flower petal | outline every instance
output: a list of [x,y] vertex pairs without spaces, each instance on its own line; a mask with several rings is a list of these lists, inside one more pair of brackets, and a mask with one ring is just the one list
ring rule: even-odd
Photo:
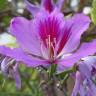
[[16,83],[16,88],[19,89],[21,88],[21,80],[18,70],[18,64],[16,64],[13,68],[12,74],[14,79]]
[[87,65],[87,64],[81,61],[82,62],[78,63],[78,67],[80,67],[78,69],[82,75],[84,77],[88,79],[92,78],[91,77],[91,71]]
[[33,16],[37,16],[36,15],[40,10],[39,6],[34,5],[29,2],[27,1],[29,0],[25,0],[25,4],[28,11],[29,9],[29,11]]
[[36,31],[35,33],[32,27],[33,22],[31,20],[29,21],[26,19],[22,17],[17,17],[13,19],[11,23],[10,28],[11,33],[15,36],[17,40],[20,45],[20,47],[21,47],[26,51],[30,52],[32,54],[36,55],[41,56],[40,42],[36,34]]
[[65,22],[66,27],[65,28],[69,26],[70,25],[69,29],[72,29],[70,30],[69,30],[71,34],[66,44],[63,49],[63,53],[66,53],[71,52],[75,50],[76,50],[76,49],[79,45],[80,44],[80,40],[82,33],[88,29],[90,22],[90,21],[89,17],[84,15],[85,14],[78,14],[74,15],[71,19],[66,20],[66,24]]
[[30,55],[31,54],[24,53],[23,50],[22,50],[19,48],[10,49],[10,48],[2,46],[0,46],[0,54],[2,54],[10,57],[16,60],[16,61],[20,61],[24,63],[25,64],[27,65],[25,66],[32,67],[42,66],[46,67],[49,63],[48,61],[41,59],[39,59]]
[[73,89],[72,94],[71,96],[77,96],[78,93],[80,89],[81,79],[82,81],[81,76],[81,75],[79,71],[77,71],[76,74],[76,78],[75,85]]
[[86,65],[87,65],[91,72],[93,67],[96,69],[96,56],[87,56],[89,57],[82,58],[82,59]]
[[[60,66],[69,67],[69,68],[73,66],[74,64],[75,63],[80,60],[80,59],[88,56],[89,55],[93,55],[96,51],[96,40],[94,40],[91,42],[82,44],[80,48],[79,47],[78,51],[67,57],[59,61],[57,61],[59,67]],[[85,51],[85,49],[86,49],[86,50]]]
[[53,0],[42,0],[41,4],[43,8],[44,7],[48,12],[52,12],[52,11],[54,7],[54,5]]
[[59,10],[60,8],[60,11],[63,5],[65,0],[58,0],[56,5]]
[[88,84],[89,86],[89,91],[91,95],[91,96],[95,96],[96,94],[96,86],[90,79]]

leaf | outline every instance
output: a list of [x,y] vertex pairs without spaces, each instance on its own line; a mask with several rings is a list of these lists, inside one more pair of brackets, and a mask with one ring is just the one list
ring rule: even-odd
[[94,24],[96,25],[96,0],[93,0],[92,4],[91,17]]

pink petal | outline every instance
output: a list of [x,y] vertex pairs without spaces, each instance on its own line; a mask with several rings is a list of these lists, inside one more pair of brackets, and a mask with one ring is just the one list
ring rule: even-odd
[[31,21],[29,21],[26,19],[22,17],[17,17],[13,19],[10,26],[10,30],[12,34],[16,37],[16,39],[20,45],[20,47],[21,47],[26,51],[30,52],[32,54],[36,55],[41,56],[40,42],[36,34],[38,33],[34,32],[34,30],[32,26],[33,25],[33,21],[29,20]]
[[[85,14],[78,14],[74,15],[71,19],[66,20],[65,25],[65,29],[66,27],[70,29],[69,31],[71,31],[70,34],[71,34],[66,44],[63,49],[62,53],[68,53],[73,51],[77,49],[76,48],[79,46],[80,42],[80,39],[83,32],[84,34],[84,30],[85,32],[88,28],[90,23],[90,21],[89,17],[84,15]],[[71,27],[68,27],[69,26]]]

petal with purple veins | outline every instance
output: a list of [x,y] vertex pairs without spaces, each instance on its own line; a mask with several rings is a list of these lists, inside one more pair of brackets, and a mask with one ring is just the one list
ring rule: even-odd
[[[83,33],[88,29],[90,22],[90,21],[89,17],[84,15],[85,14],[78,14],[74,15],[71,19],[66,20],[65,25],[66,25],[65,28],[69,26],[70,25],[69,29],[71,30],[68,31],[72,31],[69,33],[72,35],[70,35],[68,40],[66,44],[63,49],[62,53],[66,53],[71,52],[77,49],[80,43],[80,39],[82,34]],[[71,29],[70,28],[71,26]]]

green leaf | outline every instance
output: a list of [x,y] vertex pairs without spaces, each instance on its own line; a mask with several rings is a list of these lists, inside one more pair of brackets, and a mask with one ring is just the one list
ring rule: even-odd
[[96,0],[93,0],[92,4],[91,17],[94,24],[96,25]]
[[5,9],[5,8],[7,4],[7,0],[0,0],[0,10]]

